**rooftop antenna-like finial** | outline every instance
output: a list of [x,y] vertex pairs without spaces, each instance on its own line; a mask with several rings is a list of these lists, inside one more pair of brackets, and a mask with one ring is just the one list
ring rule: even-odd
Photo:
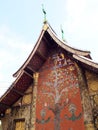
[[62,24],[61,26],[61,30],[62,36],[62,40],[65,41],[64,34],[64,32],[62,28]]
[[44,5],[42,3],[42,9],[44,16],[44,23],[46,23],[47,22],[46,17],[46,12],[44,8]]

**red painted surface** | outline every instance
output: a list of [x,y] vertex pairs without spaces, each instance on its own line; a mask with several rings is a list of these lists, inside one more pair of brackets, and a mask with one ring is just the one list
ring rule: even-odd
[[[41,69],[38,83],[36,111],[36,130],[84,130],[83,115],[80,93],[78,81],[77,72],[76,68],[73,61],[72,61],[66,56],[62,53],[58,53],[60,54],[55,54],[49,57],[48,59]],[[71,113],[73,110],[73,114]]]

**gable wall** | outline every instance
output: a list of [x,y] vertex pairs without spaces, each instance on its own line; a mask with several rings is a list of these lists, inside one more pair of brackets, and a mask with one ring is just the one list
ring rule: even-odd
[[36,112],[36,125],[35,129],[38,130],[45,129],[50,130],[62,130],[66,129],[67,130],[72,129],[79,130],[84,130],[84,121],[82,105],[81,101],[81,97],[80,93],[78,77],[77,68],[76,69],[75,64],[67,55],[67,54],[62,51],[59,52],[56,50],[48,57],[46,62],[40,70],[39,72],[39,76],[37,92]]

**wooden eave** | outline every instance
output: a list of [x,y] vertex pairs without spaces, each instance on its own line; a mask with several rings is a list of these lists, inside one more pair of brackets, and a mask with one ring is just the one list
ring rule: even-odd
[[[48,23],[45,23],[43,27],[40,35],[36,44],[34,48],[27,59],[24,63],[19,69],[16,73],[13,74],[14,77],[17,77],[27,66],[28,68],[28,64],[31,64],[29,63],[33,60],[32,59],[36,54],[39,55],[41,63],[43,59],[43,63],[40,64],[42,65],[44,63],[47,58],[47,54],[44,53],[45,50],[46,49],[47,52],[49,51],[49,46],[53,46],[52,45],[52,43],[48,41],[54,40],[53,41],[57,44],[59,44],[57,45],[64,49],[68,52],[70,53],[79,55],[84,56],[90,58],[91,58],[90,55],[90,51],[84,51],[76,49],[67,45],[68,43],[61,40],[60,40],[56,34]],[[34,72],[38,70],[38,68],[34,68],[34,70],[32,67],[32,71]],[[44,45],[42,43],[44,39],[45,41],[45,43]],[[40,51],[40,48],[43,48],[41,47],[45,48],[45,49],[44,49]],[[46,46],[45,44],[46,44],[48,45],[46,48],[45,45]],[[29,68],[31,67],[30,65]],[[41,67],[40,65],[39,68]],[[49,35],[46,35],[47,34]]]
[[88,57],[90,56],[90,51],[86,51],[77,49],[70,46],[69,46],[67,42],[60,39],[58,37],[51,27],[49,25],[49,29],[48,27],[47,31],[56,43],[61,47],[70,53],[71,53],[83,56]]
[[[42,30],[40,35],[37,41],[37,43],[34,47],[26,61],[24,63],[19,69],[20,70],[16,70],[18,71],[12,75],[15,77],[17,77],[17,75],[19,75],[26,67],[29,63],[32,58],[36,52],[39,46],[45,31],[43,30]],[[34,72],[36,71],[32,69],[33,73]],[[30,68],[30,67],[29,66],[29,68]]]
[[12,106],[20,97],[24,96],[26,89],[27,91],[28,86],[32,84],[33,83],[33,79],[30,75],[29,77],[28,74],[23,71],[12,84],[0,99],[0,114],[4,113],[6,109]]
[[80,62],[83,67],[92,71],[96,73],[98,73],[98,63],[96,63],[92,60],[82,56],[73,54],[73,58],[77,60],[79,62]]

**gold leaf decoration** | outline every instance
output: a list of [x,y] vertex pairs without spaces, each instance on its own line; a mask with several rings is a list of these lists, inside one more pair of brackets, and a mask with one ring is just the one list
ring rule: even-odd
[[31,102],[31,94],[27,94],[29,95],[24,95],[22,100],[22,104],[30,104]]
[[98,104],[98,95],[96,95],[94,96],[94,100],[95,102],[97,106]]

